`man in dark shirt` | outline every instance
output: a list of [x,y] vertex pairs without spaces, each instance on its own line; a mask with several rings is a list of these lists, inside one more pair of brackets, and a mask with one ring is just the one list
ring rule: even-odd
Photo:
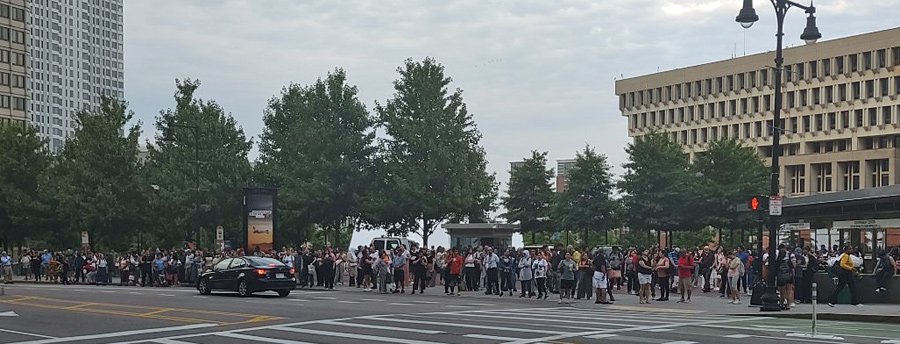
[[558,248],[553,250],[554,253],[550,259],[550,268],[551,278],[548,279],[550,292],[559,292],[559,287],[558,289],[560,278],[558,269],[559,263],[563,260],[563,256]]
[[154,278],[151,272],[151,267],[153,259],[149,251],[145,251],[141,258],[140,264],[141,276],[141,286],[145,287],[154,282]]
[[702,290],[705,294],[706,293],[711,291],[711,285],[710,280],[711,276],[712,268],[715,262],[715,255],[710,251],[709,247],[704,247],[700,263],[700,272],[704,279],[704,286]]
[[606,296],[608,285],[608,279],[605,272],[608,270],[608,265],[604,253],[600,250],[598,250],[595,255],[592,265],[594,270],[593,274],[592,283],[595,289],[596,298],[595,303],[598,304],[611,304],[611,302],[607,301]]

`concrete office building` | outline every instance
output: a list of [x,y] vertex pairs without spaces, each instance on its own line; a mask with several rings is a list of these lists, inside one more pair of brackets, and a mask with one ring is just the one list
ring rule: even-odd
[[575,163],[575,159],[564,159],[560,160],[557,160],[556,177],[556,191],[560,193],[565,191],[567,189],[568,177],[570,170],[574,167]]
[[97,108],[103,95],[124,99],[123,28],[123,0],[28,0],[27,20],[28,24],[28,84],[29,90],[28,118],[32,124],[47,141],[52,151],[60,151],[66,139],[74,134],[76,113],[86,108]]
[[782,195],[793,196],[863,189],[900,184],[900,62],[900,28],[886,30],[785,49],[782,120],[777,125],[772,123],[774,102],[774,51],[720,61],[616,81],[615,89],[622,115],[628,118],[629,137],[638,138],[653,131],[662,132],[681,145],[692,159],[706,150],[711,141],[726,138],[736,138],[746,145],[755,147],[768,163],[771,157],[773,128],[783,128],[781,140],[783,155],[781,162]]
[[25,0],[0,0],[0,124],[19,124],[24,125],[26,121],[26,98],[28,94],[26,84],[26,7]]

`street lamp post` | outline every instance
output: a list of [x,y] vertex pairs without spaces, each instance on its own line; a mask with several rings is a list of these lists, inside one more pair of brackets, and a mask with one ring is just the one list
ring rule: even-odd
[[[783,36],[783,24],[787,11],[792,7],[803,9],[808,15],[807,24],[800,38],[808,44],[814,43],[822,37],[816,25],[815,8],[811,3],[807,6],[788,0],[770,0],[775,9],[777,21],[777,31],[776,36],[777,40],[774,75],[775,79],[772,149],[771,174],[770,194],[774,196],[778,195],[780,186],[779,177],[780,172],[779,159],[781,152],[780,140],[781,130],[780,125],[782,101]],[[761,311],[780,311],[779,300],[776,287],[776,274],[773,270],[776,263],[777,230],[779,226],[779,216],[769,214],[768,226],[769,237],[768,258],[769,273],[766,277],[766,284],[765,291],[762,297],[762,304]],[[745,28],[750,28],[759,18],[753,6],[753,0],[744,0],[743,6],[735,20]]]
[[202,247],[200,243],[199,216],[200,199],[200,166],[201,162],[199,156],[199,145],[200,127],[195,125],[191,125],[175,123],[174,118],[168,118],[166,121],[166,128],[164,128],[163,139],[165,141],[171,142],[175,141],[174,132],[173,128],[179,127],[189,129],[192,131],[193,137],[193,148],[195,167],[194,175],[195,179],[194,200],[195,205],[194,214],[194,220],[198,228],[194,229],[195,238],[198,247]]

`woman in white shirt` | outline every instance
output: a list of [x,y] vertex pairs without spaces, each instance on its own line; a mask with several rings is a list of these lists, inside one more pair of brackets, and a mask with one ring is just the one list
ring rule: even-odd
[[473,250],[469,249],[466,253],[464,264],[465,285],[467,291],[477,291],[476,288],[477,279],[476,270],[476,266],[475,262],[477,258],[476,254]]

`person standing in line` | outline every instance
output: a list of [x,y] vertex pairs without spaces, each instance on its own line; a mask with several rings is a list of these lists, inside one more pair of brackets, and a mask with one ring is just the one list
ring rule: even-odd
[[671,262],[663,250],[659,250],[655,263],[655,268],[657,279],[657,283],[660,289],[660,297],[654,301],[669,301],[670,285],[669,280],[670,282],[669,270],[671,267]]
[[729,251],[726,257],[727,263],[726,262],[727,271],[726,276],[728,288],[730,291],[731,301],[728,303],[735,304],[741,304],[740,296],[741,294],[738,284],[741,277],[744,273],[744,264],[733,252]]
[[712,284],[710,279],[714,268],[715,262],[715,254],[712,253],[708,246],[704,246],[700,259],[700,273],[703,278],[703,285],[702,292],[707,293],[711,292],[711,288]]
[[641,255],[636,266],[638,283],[639,283],[639,290],[638,295],[640,300],[640,304],[650,304],[650,292],[654,265],[650,257],[649,251],[644,250]]
[[679,258],[678,265],[678,272],[680,291],[680,300],[676,303],[690,303],[691,299],[693,283],[693,277],[695,264],[693,254],[690,250],[683,250]]
[[[607,258],[609,269],[607,272],[607,277],[610,281],[610,287],[616,287],[616,291],[621,289],[622,267],[624,263],[624,257],[621,250],[618,246],[613,246],[612,251]],[[610,301],[615,301],[612,297],[611,291],[610,294]]]
[[465,285],[466,291],[474,291],[476,282],[475,279],[475,272],[476,266],[475,262],[477,259],[474,250],[468,248],[465,253],[464,262],[464,268],[463,272],[465,281]]
[[533,260],[530,256],[529,250],[523,250],[522,255],[518,262],[518,270],[519,268],[518,278],[521,284],[522,291],[519,298],[527,297],[530,298],[534,296],[534,293],[532,289],[532,278],[533,280],[532,266]]
[[363,280],[356,286],[363,288],[363,291],[366,292],[372,291],[371,287],[372,283],[372,277],[375,273],[373,264],[377,261],[373,260],[373,259],[368,247],[364,247],[360,252],[360,261],[361,272],[360,276]]
[[607,290],[609,283],[606,273],[609,269],[606,259],[602,251],[598,250],[595,254],[592,264],[594,270],[592,278],[592,284],[595,289],[596,299],[594,304],[612,304],[606,298]]
[[26,281],[30,279],[29,278],[31,274],[30,269],[31,271],[31,261],[30,252],[25,252],[27,253],[22,254],[22,256],[20,259],[20,271]]
[[559,263],[557,270],[559,271],[560,279],[560,298],[559,302],[560,304],[564,303],[569,304],[571,299],[571,290],[574,289],[575,283],[575,272],[577,269],[577,265],[573,258],[571,253],[567,253],[564,260]]
[[[582,282],[585,280],[584,273],[579,267],[575,272],[575,284],[572,291],[570,298],[576,298],[578,291],[586,287],[582,286]],[[573,259],[576,263],[577,268],[579,266],[582,260],[583,252],[587,252],[586,250],[577,248],[572,251],[572,255]],[[590,276],[587,279],[588,282],[587,289],[590,290]],[[588,271],[588,277],[590,274]]]
[[411,255],[410,265],[409,269],[413,276],[413,283],[411,293],[412,295],[416,294],[417,289],[420,294],[424,294],[426,282],[427,265],[427,258],[423,249],[421,249]]
[[632,295],[636,295],[639,288],[639,284],[637,280],[637,274],[636,270],[637,264],[640,258],[635,249],[630,249],[625,259],[624,269],[625,273],[626,285],[627,292]]
[[514,279],[513,275],[515,270],[515,258],[511,255],[509,250],[506,250],[500,259],[499,268],[501,286],[500,287],[500,297],[506,292],[509,291],[509,296],[513,296],[513,289]]
[[453,295],[456,291],[456,296],[460,296],[461,294],[457,288],[459,281],[460,274],[462,273],[464,263],[464,259],[459,254],[458,249],[454,248],[447,256],[446,260],[447,278],[445,282],[445,291],[446,295]]
[[382,255],[380,259],[376,262],[375,269],[377,276],[377,280],[378,290],[380,294],[388,294],[388,285],[389,281],[390,271],[393,266],[391,256],[386,250]]
[[3,251],[0,255],[0,266],[2,269],[4,284],[12,284],[12,266],[13,258],[8,255],[6,251]]
[[549,269],[549,264],[545,258],[544,259],[544,254],[539,252],[536,257],[532,265],[532,269],[534,276],[534,280],[538,293],[537,300],[546,299],[549,297],[549,292],[547,289],[547,276]]
[[[586,251],[580,255],[578,262],[578,273],[576,273],[577,293],[576,300],[585,299],[590,300],[593,296],[592,287],[593,271],[591,264],[591,255]],[[577,279],[580,275],[581,279]]]
[[[794,280],[793,287],[794,289],[792,294],[793,298],[793,303],[788,306],[795,307],[800,302],[810,303],[808,300],[803,300],[803,295],[807,292],[803,289],[806,287],[805,276],[805,271],[809,263],[801,247],[796,247],[793,252],[794,264]],[[802,295],[798,298],[796,295]]]
[[485,252],[484,261],[483,265],[485,270],[486,288],[485,295],[502,295],[499,284],[498,273],[498,267],[500,262],[500,258],[494,252],[492,247],[486,247]]
[[35,281],[41,281],[41,260],[37,251],[31,251],[31,273]]
[[778,251],[776,258],[776,267],[774,271],[776,272],[776,284],[778,288],[780,298],[779,302],[783,310],[789,310],[793,303],[793,299],[795,274],[795,259],[793,256],[784,244],[779,244]]

